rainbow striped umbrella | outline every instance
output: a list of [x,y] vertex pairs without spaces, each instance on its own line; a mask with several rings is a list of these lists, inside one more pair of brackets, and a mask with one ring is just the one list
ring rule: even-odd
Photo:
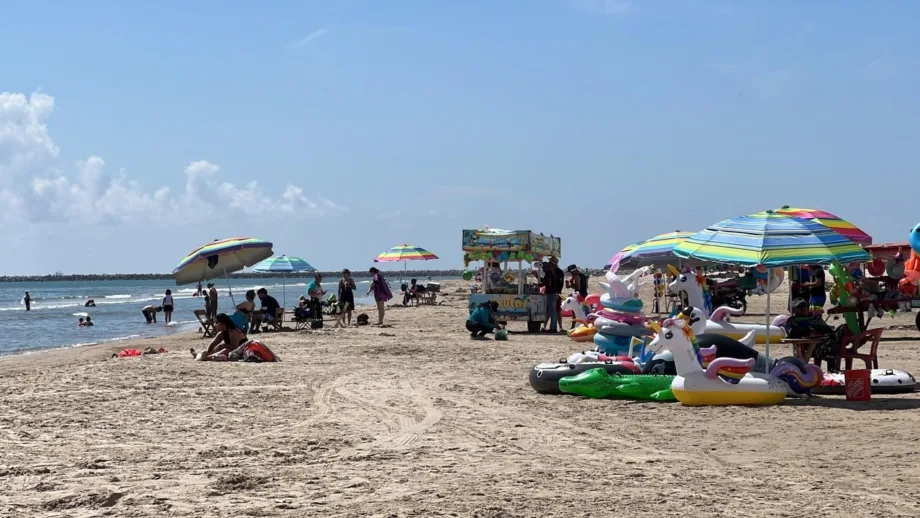
[[862,245],[867,245],[872,244],[872,237],[851,223],[842,219],[835,215],[827,212],[814,209],[800,208],[794,208],[787,206],[781,208],[774,211],[777,213],[798,219],[811,220],[825,226],[849,239],[849,240]]
[[756,214],[730,219],[717,223],[690,237],[673,249],[675,255],[687,259],[732,264],[749,267],[764,266],[769,268],[813,264],[829,264],[836,260],[844,264],[868,259],[868,254],[857,244],[838,233],[823,225],[807,219],[799,219],[780,214],[775,211],[767,211]]
[[[813,264],[827,264],[837,261],[845,264],[849,262],[867,260],[870,255],[857,244],[831,229],[810,219],[798,219],[769,210],[761,213],[725,220],[715,224],[692,236],[674,248],[674,253],[683,258],[753,267],[763,266],[769,268]],[[766,304],[766,356],[770,355],[770,293],[768,290]]]
[[406,244],[402,244],[394,247],[378,255],[373,262],[398,262],[402,261],[406,265],[404,269],[407,269],[407,261],[416,260],[420,260],[425,261],[439,258],[434,254],[422,248]]
[[228,275],[254,265],[272,255],[272,243],[254,238],[244,238],[236,237],[212,242],[198,248],[186,256],[172,272],[177,285],[189,284]]
[[673,248],[694,234],[693,232],[674,231],[662,234],[626,247],[613,257],[604,267],[608,267],[618,260],[620,264],[630,264],[638,267],[656,263],[669,264],[672,259],[676,261],[676,257],[673,253]]

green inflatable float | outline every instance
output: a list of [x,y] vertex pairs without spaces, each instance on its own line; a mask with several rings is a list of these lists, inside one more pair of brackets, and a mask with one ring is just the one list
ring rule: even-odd
[[614,398],[661,401],[677,401],[670,388],[675,376],[671,375],[640,375],[608,374],[603,367],[589,370],[577,375],[561,378],[559,382],[559,390],[564,393],[573,394],[595,399]]
[[[834,298],[840,307],[849,307],[857,304],[859,301],[850,301],[850,295],[847,288],[852,285],[853,279],[843,266],[838,261],[834,261],[828,269],[828,270],[835,282],[834,290],[831,294],[831,302],[834,303]],[[852,335],[861,333],[857,315],[855,311],[844,313],[844,319]]]

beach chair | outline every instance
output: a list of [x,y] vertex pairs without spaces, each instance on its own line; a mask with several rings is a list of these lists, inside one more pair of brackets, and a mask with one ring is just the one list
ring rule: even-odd
[[271,322],[263,322],[263,325],[270,331],[281,331],[282,329],[284,314],[285,311],[284,308],[277,308],[276,310],[275,319]]
[[[853,366],[853,359],[859,359],[865,362],[866,369],[878,369],[877,349],[884,329],[880,328],[865,331],[857,335],[846,336],[841,340],[837,358],[839,369],[839,361],[843,359],[846,370],[851,370]],[[870,351],[867,353],[859,353],[858,348],[870,342]],[[848,349],[847,345],[851,345]]]
[[194,310],[194,314],[201,325],[202,339],[216,337],[216,332],[213,320],[209,319],[205,310]]

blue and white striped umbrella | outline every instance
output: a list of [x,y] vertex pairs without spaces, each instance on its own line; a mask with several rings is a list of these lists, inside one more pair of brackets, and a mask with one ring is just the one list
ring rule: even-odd
[[285,255],[267,258],[253,267],[254,271],[262,272],[279,273],[282,275],[283,285],[282,306],[286,297],[286,282],[285,275],[286,273],[306,271],[316,271],[316,269],[304,260],[296,257],[289,257]]
[[253,271],[264,272],[270,272],[285,273],[305,271],[315,271],[316,269],[304,260],[296,257],[289,257],[285,255],[268,258],[253,266]]

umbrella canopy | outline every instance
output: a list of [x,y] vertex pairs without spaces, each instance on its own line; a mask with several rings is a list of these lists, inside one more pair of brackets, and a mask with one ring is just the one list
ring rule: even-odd
[[426,260],[439,259],[436,255],[420,247],[403,244],[392,248],[378,255],[374,262],[396,262],[414,260]]
[[285,273],[305,271],[316,271],[316,269],[304,260],[297,257],[289,257],[285,255],[276,257],[272,257],[264,260],[255,265],[252,269],[259,272],[272,272]]
[[867,245],[872,244],[872,237],[851,223],[827,212],[813,209],[801,208],[796,208],[785,206],[775,211],[776,213],[799,219],[811,220],[825,226],[849,239],[849,240],[862,245]]
[[672,249],[676,255],[683,258],[753,267],[760,265],[768,267],[778,267],[811,264],[829,264],[836,260],[844,264],[868,259],[869,255],[857,244],[827,227],[814,221],[789,217],[772,210],[726,220],[715,224],[692,236]]
[[242,238],[238,237],[211,242],[195,250],[186,256],[172,272],[177,285],[189,284],[228,275],[254,265],[272,255],[272,243],[252,238]]
[[605,266],[606,267],[614,263],[618,257],[620,264],[629,264],[637,266],[645,266],[651,264],[667,264],[672,261],[677,264],[678,259],[673,253],[674,247],[681,243],[695,233],[675,231],[658,235],[647,240],[627,246],[612,258]]

